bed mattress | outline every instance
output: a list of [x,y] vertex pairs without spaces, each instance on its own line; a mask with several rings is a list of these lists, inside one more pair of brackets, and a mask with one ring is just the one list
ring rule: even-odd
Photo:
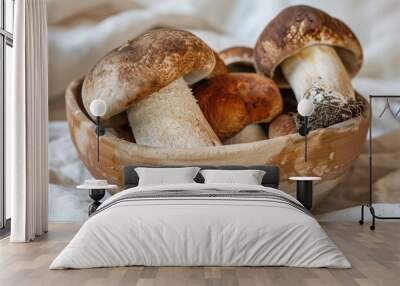
[[185,184],[150,186],[140,186],[125,190],[107,199],[99,208],[84,224],[72,240],[51,264],[50,269],[109,267],[136,265],[153,266],[280,266],[350,268],[350,264],[314,218],[297,200],[279,190],[262,186],[229,184],[194,184]]

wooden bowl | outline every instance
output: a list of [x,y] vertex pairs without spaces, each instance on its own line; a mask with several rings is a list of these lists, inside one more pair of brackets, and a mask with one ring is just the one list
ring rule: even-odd
[[118,138],[110,129],[100,139],[100,162],[97,162],[97,147],[94,122],[88,116],[82,104],[81,95],[82,79],[71,82],[66,93],[66,111],[71,137],[82,161],[94,177],[107,179],[112,184],[122,185],[122,168],[127,165],[249,165],[270,164],[279,165],[281,172],[281,189],[293,195],[295,184],[287,179],[292,176],[322,176],[322,181],[316,183],[314,190],[314,198],[315,204],[339,183],[354,161],[359,155],[364,145],[368,128],[368,105],[365,99],[362,99],[365,107],[362,116],[325,128],[310,132],[308,139],[308,163],[304,163],[304,137],[294,134],[256,142],[212,147],[204,147],[192,149],[174,149],[154,147],[140,145]]

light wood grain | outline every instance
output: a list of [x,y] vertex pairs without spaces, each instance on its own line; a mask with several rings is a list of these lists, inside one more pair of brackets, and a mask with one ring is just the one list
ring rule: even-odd
[[48,234],[29,244],[10,244],[7,238],[0,241],[0,285],[4,286],[31,285],[61,285],[110,285],[163,286],[197,285],[205,286],[209,285],[246,286],[279,285],[302,285],[306,286],[333,285],[389,286],[394,285],[399,285],[400,263],[400,222],[379,222],[376,232],[371,232],[367,225],[361,226],[355,223],[337,223],[323,224],[324,229],[352,263],[353,269],[315,269],[280,267],[135,267],[109,268],[78,270],[48,270],[48,266],[55,257],[70,240],[79,228],[79,224],[65,223],[55,223],[50,225],[50,230]]

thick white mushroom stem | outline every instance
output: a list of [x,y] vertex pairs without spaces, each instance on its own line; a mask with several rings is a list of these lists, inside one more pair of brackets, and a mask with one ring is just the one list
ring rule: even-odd
[[304,98],[308,98],[312,100],[316,106],[328,97],[336,104],[346,104],[351,100],[355,100],[355,95],[350,78],[341,60],[333,48],[325,45],[314,45],[300,51],[296,54],[290,57],[281,63],[281,70],[288,81],[294,92],[298,101]]
[[240,132],[233,136],[223,141],[224,145],[247,143],[264,140],[268,139],[266,132],[263,128],[263,127],[258,124],[250,124],[240,131]]
[[136,140],[138,144],[160,147],[173,148],[192,148],[196,147],[221,145],[221,142],[204,116],[184,78],[180,78],[169,85],[143,99],[135,104],[127,110],[128,119]]

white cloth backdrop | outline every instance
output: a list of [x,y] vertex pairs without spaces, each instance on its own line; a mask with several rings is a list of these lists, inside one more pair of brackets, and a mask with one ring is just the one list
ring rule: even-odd
[[22,0],[15,3],[15,34],[13,54],[14,58],[13,87],[12,95],[6,99],[6,186],[11,190],[11,233],[10,242],[24,242],[32,240],[47,231],[48,171],[47,155],[48,137],[48,106],[47,35],[46,0]]

